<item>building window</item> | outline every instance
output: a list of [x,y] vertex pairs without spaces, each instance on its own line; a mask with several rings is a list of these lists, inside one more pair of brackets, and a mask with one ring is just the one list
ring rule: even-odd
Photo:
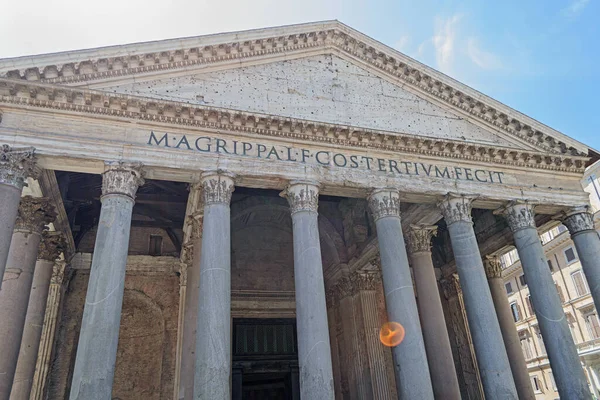
[[533,387],[535,393],[542,393],[541,386],[541,384],[537,376],[531,376],[532,387]]
[[162,240],[163,240],[162,236],[158,235],[150,235],[149,244],[149,255],[154,256],[161,256],[162,254]]
[[582,296],[587,294],[590,292],[589,291],[586,284],[585,279],[581,270],[580,270],[573,272],[571,275],[575,287],[576,293],[578,296]]
[[536,335],[536,339],[540,350],[540,354],[542,355],[546,355],[546,350],[542,335],[541,336],[541,332],[538,326],[535,326],[534,329]]
[[521,274],[519,277],[519,281],[522,287],[527,286],[527,284],[526,279],[524,274]]
[[584,316],[586,323],[591,339],[596,339],[600,337],[600,325],[597,314],[595,313],[591,313]]
[[520,307],[519,306],[516,302],[514,302],[510,304],[511,310],[513,317],[514,321],[517,322],[521,319]]
[[554,270],[553,265],[551,261],[552,260],[547,260],[550,271],[553,272]]
[[535,314],[535,309],[531,300],[531,296],[529,294],[526,298],[526,302],[530,316],[534,316]]
[[574,248],[572,247],[570,247],[564,250],[564,252],[565,258],[567,262],[567,264],[570,264],[576,261],[577,259]]
[[506,282],[508,283],[505,283],[505,286],[507,294],[509,294],[509,295],[513,293],[513,291],[512,286],[510,282]]
[[519,333],[519,337],[520,343],[525,359],[527,360],[532,359],[533,355],[527,333],[524,331]]

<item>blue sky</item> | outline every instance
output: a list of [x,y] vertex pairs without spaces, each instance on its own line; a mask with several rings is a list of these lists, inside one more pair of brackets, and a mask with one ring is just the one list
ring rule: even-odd
[[8,2],[0,14],[0,57],[6,57],[179,37],[330,19],[336,19],[546,124],[595,148],[600,150],[600,119],[596,97],[600,89],[600,79],[596,71],[600,62],[600,0],[561,0],[497,1],[471,0],[462,1],[318,0],[289,1],[279,0],[105,0],[101,2],[76,0],[30,0],[24,8],[20,2]]

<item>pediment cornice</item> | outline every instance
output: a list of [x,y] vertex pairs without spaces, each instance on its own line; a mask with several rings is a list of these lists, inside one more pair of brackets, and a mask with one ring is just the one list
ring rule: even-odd
[[494,146],[487,146],[456,141],[318,122],[272,115],[166,101],[83,89],[0,78],[0,105],[26,109],[36,108],[131,119],[177,126],[218,130],[333,144],[339,146],[418,154],[431,157],[466,160],[511,166],[580,173],[584,172],[588,157],[565,154],[552,154]]
[[76,52],[62,57],[39,57],[40,60],[55,61],[47,65],[36,65],[36,57],[0,61],[0,74],[5,77],[25,81],[35,81],[54,84],[70,84],[140,74],[156,73],[247,59],[268,58],[278,54],[294,54],[306,52],[319,48],[336,50],[361,61],[379,72],[398,80],[419,92],[432,97],[467,115],[475,118],[491,128],[504,132],[527,143],[544,152],[573,156],[587,156],[588,150],[584,145],[422,64],[336,21],[243,32],[234,35],[226,34],[184,39],[180,41],[165,41],[166,45],[173,42],[171,50],[157,44],[162,42],[121,46],[93,51]]

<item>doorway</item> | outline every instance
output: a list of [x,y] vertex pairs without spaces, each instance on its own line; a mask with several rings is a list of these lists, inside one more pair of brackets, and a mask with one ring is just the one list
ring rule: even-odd
[[282,319],[236,318],[233,322],[233,371],[232,400],[299,400],[299,374],[297,352],[296,325],[294,319]]

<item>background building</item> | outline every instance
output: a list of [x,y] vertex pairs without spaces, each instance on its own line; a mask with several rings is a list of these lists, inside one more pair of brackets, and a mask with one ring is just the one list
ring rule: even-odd
[[[552,274],[574,340],[588,379],[593,394],[600,399],[600,321],[574,244],[566,227],[562,223],[546,231],[540,235],[548,263],[548,267]],[[538,324],[535,309],[530,298],[528,285],[516,249],[502,255],[503,277],[511,311],[513,316],[523,352],[531,378],[531,383],[537,398],[547,400],[559,398],[557,389]],[[582,182],[585,191],[590,193],[590,201],[597,229],[600,229],[600,187],[598,177],[600,177],[600,163],[595,163],[587,169]]]

